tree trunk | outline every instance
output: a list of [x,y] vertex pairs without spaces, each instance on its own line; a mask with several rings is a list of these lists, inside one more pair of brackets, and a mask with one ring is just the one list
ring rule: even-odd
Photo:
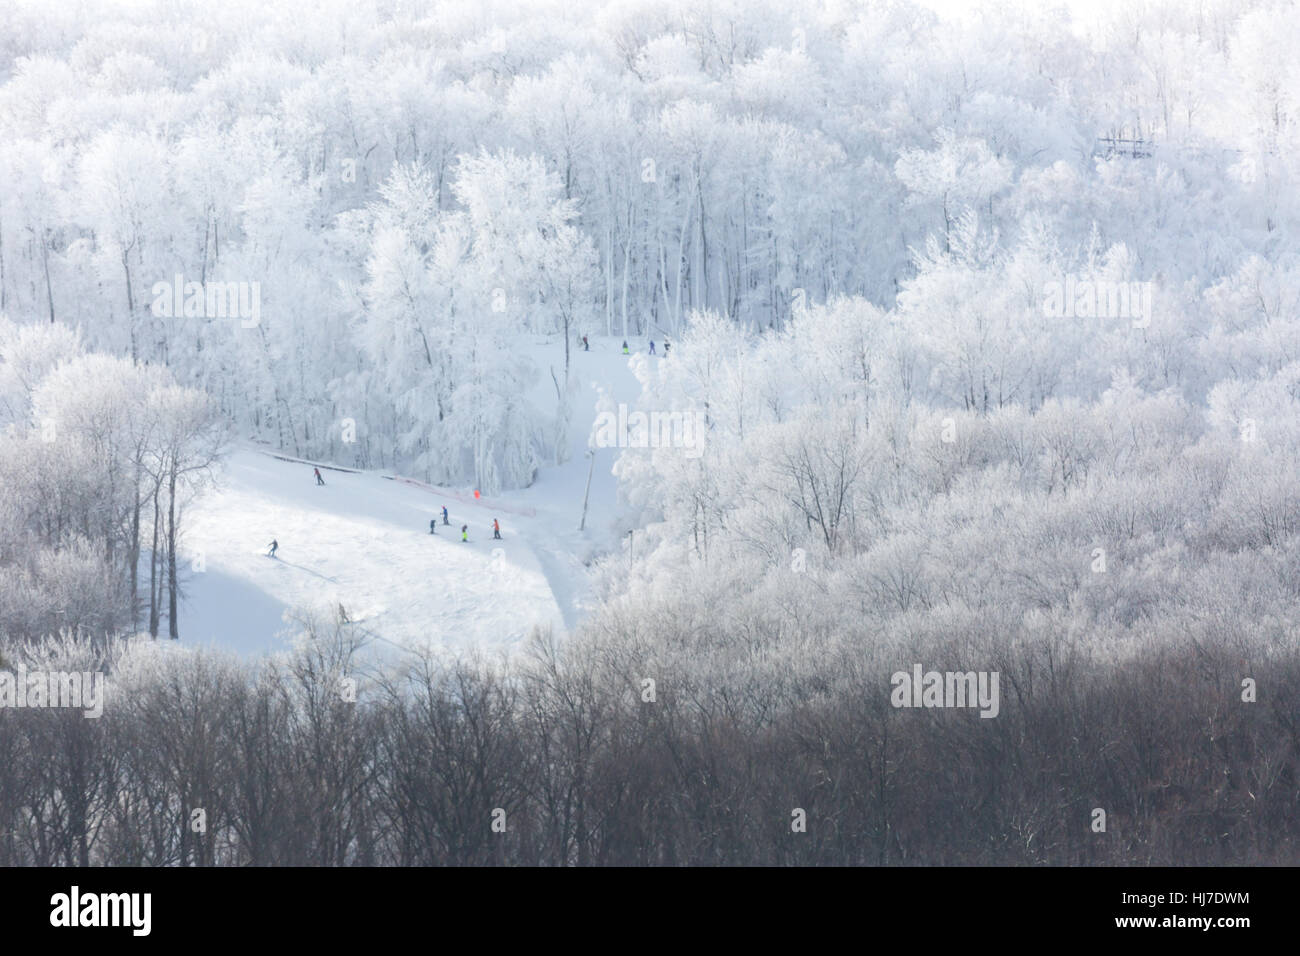
[[160,589],[158,580],[159,562],[158,558],[160,511],[159,494],[160,482],[155,488],[153,492],[154,517],[152,539],[150,579],[150,603],[149,626],[150,635],[154,638],[158,637],[160,609]]
[[[613,302],[613,227],[612,222],[606,231],[605,282],[605,307],[607,336],[612,328]],[[3,276],[3,261],[0,257],[0,298],[3,294],[2,280]]]
[[48,236],[43,229],[42,238],[42,249],[43,269],[46,288],[49,319],[51,324],[55,324],[55,313],[52,295],[52,287],[50,278],[48,256]]
[[591,460],[584,498],[582,514],[578,531],[585,531],[585,522],[588,506],[590,486],[594,472],[595,456],[595,449],[589,449],[589,456]]
[[635,224],[635,206],[630,199],[627,210],[627,222],[624,248],[623,265],[623,273],[621,293],[621,307],[623,335],[626,339],[627,331],[628,303],[628,295],[630,283],[630,264]]
[[136,500],[133,508],[131,526],[131,537],[128,550],[132,630],[137,625],[139,608],[138,589],[140,546],[139,542],[141,505],[139,495],[140,484],[139,477],[139,471],[137,468],[137,479],[135,488]]
[[179,640],[178,621],[178,595],[176,547],[177,543],[176,504],[176,489],[177,483],[176,464],[174,460],[169,477],[169,494],[167,540],[167,563],[169,626],[169,637],[174,640]]
[[[138,361],[138,351],[136,321],[134,309],[133,295],[127,250],[123,249],[121,259],[124,272],[128,310],[128,326],[130,331],[131,355],[133,361]],[[51,302],[51,320],[53,323],[53,311]],[[48,283],[48,267],[47,269],[47,285]]]

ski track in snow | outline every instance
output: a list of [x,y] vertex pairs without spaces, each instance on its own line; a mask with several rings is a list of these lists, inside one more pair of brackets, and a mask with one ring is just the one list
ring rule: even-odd
[[[182,546],[185,565],[193,568],[184,583],[180,621],[182,643],[218,646],[248,656],[285,648],[285,612],[295,608],[331,614],[340,606],[367,632],[398,647],[510,652],[538,625],[568,634],[578,626],[587,592],[584,558],[592,550],[617,548],[617,484],[611,472],[615,451],[598,452],[585,532],[577,532],[589,465],[584,453],[594,419],[598,384],[617,402],[634,402],[640,389],[616,340],[593,339],[593,352],[573,352],[571,374],[579,383],[571,426],[570,459],[560,466],[544,466],[532,488],[475,500],[472,488],[441,489],[388,473],[322,469],[326,485],[316,485],[311,464],[277,450],[243,446],[231,454],[215,486],[190,506]],[[539,371],[538,384],[530,398],[543,411],[553,413],[556,396],[548,368],[563,369],[563,341],[533,341],[529,352]],[[492,540],[492,517],[501,519],[503,540]],[[280,542],[276,558],[266,556],[272,538]],[[469,524],[470,543],[460,541],[460,525]],[[450,525],[441,525],[441,506],[448,507]],[[438,534],[429,535],[428,522],[438,517]]]

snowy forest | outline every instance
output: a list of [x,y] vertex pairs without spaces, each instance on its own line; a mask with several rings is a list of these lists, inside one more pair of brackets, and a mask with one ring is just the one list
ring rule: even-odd
[[[1300,156],[1300,9],[1278,0],[1143,1],[1085,14],[1082,7],[990,2],[970,12],[896,0],[237,1],[55,4],[22,1],[0,12],[0,670],[105,672],[110,690],[103,718],[0,705],[0,865],[997,865],[1300,864]],[[186,644],[186,592],[214,579],[232,519],[204,508],[238,463],[239,448],[324,467],[331,495],[373,473],[491,504],[509,533],[496,552],[426,510],[417,543],[482,558],[411,558],[437,608],[298,584],[283,598],[290,641],[266,657]],[[1001,675],[997,715],[898,706],[890,676],[924,668]],[[623,404],[646,419],[699,422],[694,441],[642,434],[609,449],[593,424]],[[497,644],[463,633],[488,603],[526,623],[540,593],[558,613]],[[515,560],[539,590],[484,591],[479,570]],[[287,525],[281,513],[230,548],[261,549]],[[338,572],[319,563],[301,572],[338,584]]]

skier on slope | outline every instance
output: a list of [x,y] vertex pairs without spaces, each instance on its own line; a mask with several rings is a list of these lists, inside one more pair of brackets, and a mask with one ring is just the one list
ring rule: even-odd
[[274,558],[278,549],[278,541],[274,539],[269,545],[268,556]]
[[430,534],[436,534],[436,518],[430,520],[429,524],[430,530]]
[[655,345],[652,339],[649,343],[649,355],[655,355]]
[[630,354],[628,344],[625,340],[622,345],[622,351],[624,355]]
[[670,343],[665,339],[663,343],[663,356],[666,357],[669,352],[670,347]]
[[317,485],[320,486],[325,484],[319,468],[314,468],[314,473]]
[[589,351],[589,347],[588,338],[586,335],[582,335],[582,343],[584,347],[584,351]]
[[467,544],[468,540],[467,529],[467,525],[463,525],[461,530],[462,532],[462,542]]
[[501,539],[499,524],[498,520],[495,517],[493,520],[494,539]]
[[443,525],[449,525],[448,514],[447,508],[443,506],[442,511]]

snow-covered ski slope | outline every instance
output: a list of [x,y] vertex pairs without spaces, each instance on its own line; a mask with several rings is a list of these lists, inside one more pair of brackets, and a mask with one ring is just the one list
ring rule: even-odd
[[[180,619],[181,643],[217,645],[248,656],[284,648],[285,612],[296,607],[331,612],[340,607],[378,640],[406,648],[510,650],[538,624],[565,634],[577,625],[587,598],[585,562],[593,552],[620,545],[617,484],[611,470],[617,451],[601,450],[592,480],[586,532],[577,532],[589,463],[584,453],[595,415],[599,388],[618,402],[633,402],[640,389],[617,340],[599,339],[589,352],[573,351],[571,375],[579,382],[571,430],[572,457],[561,466],[545,465],[532,488],[476,500],[470,487],[438,489],[388,472],[348,472],[322,466],[325,486],[315,484],[312,463],[291,460],[280,451],[248,445],[234,450],[219,474],[217,483],[189,508],[183,545],[187,569]],[[549,414],[555,410],[555,390],[549,368],[563,379],[563,343],[558,338],[525,345],[541,373],[532,400]],[[492,539],[492,518],[500,520],[503,540]],[[277,558],[266,556],[272,538],[280,542]],[[460,540],[460,525],[469,524],[469,544]],[[429,534],[429,520],[438,516],[437,534]],[[450,523],[444,526],[439,515],[446,505]]]

